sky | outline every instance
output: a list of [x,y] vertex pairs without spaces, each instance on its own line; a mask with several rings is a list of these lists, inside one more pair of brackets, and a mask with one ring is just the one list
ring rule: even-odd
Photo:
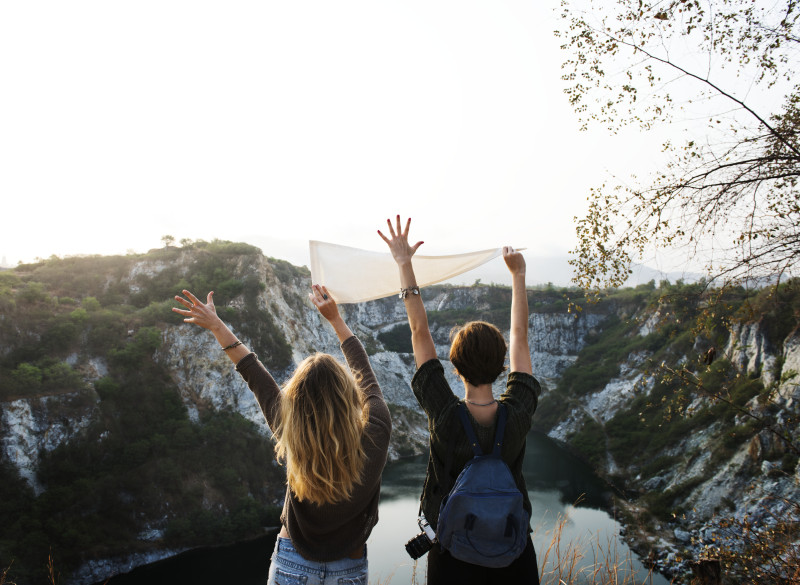
[[385,246],[375,233],[397,214],[412,218],[411,239],[426,241],[419,254],[452,254],[509,245],[525,248],[532,281],[547,281],[553,257],[564,258],[576,244],[574,217],[583,215],[589,189],[609,178],[650,166],[660,147],[660,137],[638,133],[611,136],[598,129],[583,133],[564,93],[560,67],[565,57],[552,31],[559,25],[558,0],[426,1],[156,1],[0,2],[0,264],[10,266],[56,255],[140,253],[162,245],[161,238],[247,241],[272,256],[307,266],[309,239],[381,251]]

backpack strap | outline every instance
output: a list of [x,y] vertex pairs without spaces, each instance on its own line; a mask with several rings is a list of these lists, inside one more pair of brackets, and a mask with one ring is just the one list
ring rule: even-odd
[[[501,458],[501,451],[507,419],[507,411],[505,406],[502,402],[498,402],[498,417],[496,431],[493,445],[492,456],[497,458]],[[458,409],[462,424],[472,447],[475,456],[480,456],[484,454],[480,446],[476,435],[467,415],[467,409],[464,403],[459,403]]]
[[[443,480],[447,482],[447,489],[442,489],[442,483],[437,483],[433,489],[434,494],[448,494],[455,480],[451,477],[452,465],[455,453],[456,433],[450,433],[448,437],[445,464],[444,469]],[[433,454],[432,435],[429,438],[429,459],[433,460]],[[422,502],[425,490],[423,486],[420,498],[419,514],[422,514]]]
[[507,409],[504,403],[500,402],[499,401],[498,406],[499,411],[492,455],[497,458],[501,458],[501,452],[508,415]]

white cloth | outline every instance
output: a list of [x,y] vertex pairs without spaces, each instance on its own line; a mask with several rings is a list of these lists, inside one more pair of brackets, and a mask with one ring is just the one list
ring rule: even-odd
[[[337,303],[356,303],[385,297],[398,294],[401,287],[398,267],[390,253],[382,253],[311,240],[309,242],[312,284],[324,285]],[[413,264],[418,286],[422,287],[438,283],[473,269],[501,255],[502,248],[493,249],[455,255],[439,256],[413,255]]]

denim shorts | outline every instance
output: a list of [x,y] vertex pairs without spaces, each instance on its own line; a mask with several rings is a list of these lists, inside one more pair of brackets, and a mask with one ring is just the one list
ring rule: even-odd
[[306,560],[295,549],[290,539],[278,536],[272,557],[269,572],[268,585],[368,585],[368,565],[365,545],[365,555],[359,559],[346,558],[328,562],[319,562]]

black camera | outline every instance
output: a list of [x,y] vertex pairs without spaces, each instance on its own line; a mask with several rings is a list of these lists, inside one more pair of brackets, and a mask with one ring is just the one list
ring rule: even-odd
[[417,535],[408,541],[405,546],[406,550],[412,559],[418,559],[428,552],[436,541],[436,537],[435,533],[428,523],[424,515],[420,515],[418,519],[418,523],[422,532]]

